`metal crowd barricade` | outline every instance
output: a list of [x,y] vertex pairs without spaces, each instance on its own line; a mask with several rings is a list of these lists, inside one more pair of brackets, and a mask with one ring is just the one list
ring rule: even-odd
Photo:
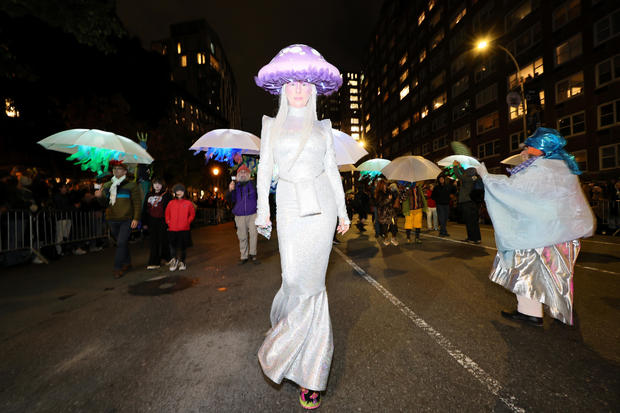
[[217,213],[216,208],[197,208],[195,217],[194,222],[197,225],[210,225],[218,223],[216,222]]
[[26,210],[10,211],[0,214],[0,253],[7,253],[22,250],[29,250],[47,264],[47,260],[40,252],[42,248],[50,246],[58,246],[66,244],[75,244],[104,238],[108,238],[108,229],[104,219],[104,214],[100,211],[69,211],[43,210],[36,214],[32,214]]

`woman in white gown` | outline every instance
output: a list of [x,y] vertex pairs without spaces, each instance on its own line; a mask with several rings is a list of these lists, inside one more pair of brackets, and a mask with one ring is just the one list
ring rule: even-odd
[[279,384],[285,378],[298,384],[301,388],[300,404],[309,410],[320,405],[320,392],[326,389],[333,351],[332,331],[325,285],[325,279],[335,226],[338,218],[338,233],[345,233],[351,225],[346,211],[344,193],[335,157],[330,120],[317,121],[316,100],[317,93],[327,94],[337,90],[342,81],[337,69],[325,61],[317,51],[305,45],[293,45],[284,49],[260,71],[255,83],[273,93],[281,95],[278,115],[274,118],[263,116],[260,160],[257,177],[258,207],[256,225],[265,228],[271,226],[268,197],[272,177],[277,176],[276,206],[277,231],[282,271],[282,284],[274,299],[271,310],[271,328],[257,354],[264,373],[272,381]]

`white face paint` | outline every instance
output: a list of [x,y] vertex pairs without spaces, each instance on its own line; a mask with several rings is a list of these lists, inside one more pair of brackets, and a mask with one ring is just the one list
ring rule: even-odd
[[298,81],[294,81],[286,84],[285,87],[285,93],[288,101],[288,105],[297,108],[301,108],[306,106],[310,97],[312,93],[312,86],[310,83]]

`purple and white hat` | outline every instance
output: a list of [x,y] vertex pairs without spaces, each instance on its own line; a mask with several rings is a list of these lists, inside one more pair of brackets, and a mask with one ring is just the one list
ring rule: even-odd
[[280,94],[282,86],[293,81],[302,81],[314,84],[317,90],[317,94],[329,95],[336,91],[342,84],[342,78],[340,73],[336,67],[327,62],[319,52],[313,48],[302,44],[295,44],[282,49],[268,64],[261,68],[255,79],[256,84],[270,93],[275,95]]

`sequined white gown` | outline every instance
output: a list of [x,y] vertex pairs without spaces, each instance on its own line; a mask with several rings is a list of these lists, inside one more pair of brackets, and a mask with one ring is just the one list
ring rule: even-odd
[[[276,211],[277,231],[282,271],[282,284],[274,299],[271,310],[271,328],[258,352],[259,361],[266,376],[277,384],[286,378],[310,390],[325,390],[329,373],[333,351],[332,331],[325,285],[325,277],[338,216],[348,221],[341,178],[335,160],[331,122],[327,120],[315,122],[311,135],[294,165],[289,167],[297,151],[301,136],[303,109],[290,108],[283,132],[272,151],[269,136],[272,119],[264,115],[261,142],[261,152],[257,178],[258,206],[256,224],[266,223],[269,213],[268,195],[274,165],[280,173],[276,194]],[[294,183],[314,178],[321,213],[301,217]]]

